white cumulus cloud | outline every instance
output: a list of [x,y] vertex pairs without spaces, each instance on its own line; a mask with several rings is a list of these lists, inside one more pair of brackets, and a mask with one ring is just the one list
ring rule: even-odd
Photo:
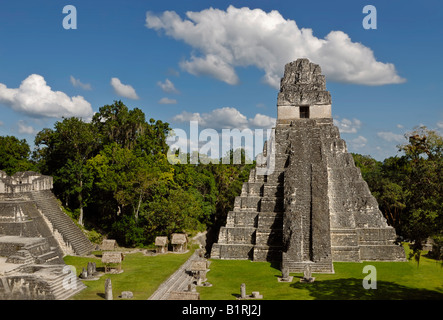
[[175,87],[173,83],[168,79],[166,79],[165,82],[160,82],[162,81],[157,82],[157,84],[164,92],[169,93],[179,93],[179,92]]
[[336,125],[339,129],[340,133],[356,133],[361,126],[361,121],[355,118],[351,120],[344,118],[340,120],[338,119],[333,119],[334,125]]
[[285,64],[298,58],[307,58],[320,65],[328,80],[365,85],[379,85],[401,83],[406,81],[398,75],[394,65],[377,61],[372,50],[360,43],[352,41],[348,35],[341,31],[331,31],[323,39],[315,36],[311,28],[299,28],[294,20],[286,19],[277,11],[266,12],[260,9],[240,8],[229,6],[226,11],[212,8],[196,12],[189,11],[183,20],[175,11],[166,11],[160,14],[146,12],[146,27],[163,32],[174,39],[183,41],[193,48],[190,58],[179,63],[182,69],[194,75],[208,75],[230,84],[236,84],[240,81],[234,68],[241,67],[254,66],[264,71],[263,80],[273,87],[278,88]]
[[183,112],[173,117],[172,120],[177,122],[181,122],[198,121],[202,126],[204,120],[203,119],[200,115],[200,113],[192,113],[185,111],[183,111]]
[[138,95],[137,95],[135,90],[131,85],[123,84],[118,78],[114,77],[111,80],[111,85],[113,88],[116,94],[120,96],[135,100],[139,99]]
[[400,134],[398,134],[391,132],[377,132],[377,136],[386,141],[390,142],[394,142],[401,143],[406,141],[404,136]]
[[177,100],[168,98],[166,97],[163,98],[158,101],[159,104],[176,104],[177,102]]
[[206,128],[211,128],[216,130],[221,129],[238,129],[240,130],[248,128],[252,129],[255,128],[270,128],[275,125],[276,119],[262,114],[257,114],[252,118],[248,118],[235,108],[231,107],[224,107],[215,109],[207,113],[190,113],[185,111],[173,117],[172,121],[181,122],[198,121],[199,126]]
[[90,90],[92,89],[91,85],[87,83],[83,83],[78,79],[74,78],[71,74],[70,79],[70,81],[73,86],[75,87],[79,87],[85,90]]
[[350,139],[350,144],[351,148],[357,149],[361,149],[361,148],[365,147],[368,140],[364,137],[362,136],[358,136],[358,137],[351,140]]
[[253,119],[249,119],[249,123],[254,127],[267,128],[271,128],[275,126],[276,124],[276,119],[265,115],[260,114],[256,114]]
[[36,131],[33,127],[26,124],[25,121],[21,120],[19,120],[17,124],[18,124],[18,132],[22,134],[33,134],[37,133],[37,129]]
[[54,91],[47,84],[43,76],[36,74],[32,74],[20,83],[19,88],[9,88],[4,84],[0,83],[0,102],[8,106],[14,110],[34,117],[52,117],[56,118],[76,116],[87,119],[92,117],[93,112],[90,103],[81,96],[70,97],[63,92],[59,91]]

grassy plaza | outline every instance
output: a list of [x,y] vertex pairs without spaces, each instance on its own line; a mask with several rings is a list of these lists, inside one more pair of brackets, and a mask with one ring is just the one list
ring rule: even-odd
[[[265,300],[335,300],[368,300],[443,299],[443,268],[440,262],[427,258],[425,253],[421,258],[418,266],[415,261],[399,262],[365,262],[361,263],[347,262],[334,262],[335,274],[314,274],[315,282],[310,284],[300,283],[301,274],[291,274],[294,280],[289,283],[278,282],[281,272],[278,265],[268,262],[252,262],[248,260],[219,260],[211,259],[210,270],[207,274],[207,280],[213,286],[197,288],[202,300],[235,300],[240,293],[240,285],[245,282],[247,295],[254,291],[259,291]],[[122,266],[123,272],[119,274],[105,274],[100,279],[93,281],[84,281],[87,288],[72,298],[75,300],[104,300],[104,283],[106,278],[111,278],[115,300],[119,299],[118,295],[123,291],[128,290],[133,292],[135,300],[145,300],[182,264],[189,258],[193,250],[183,254],[170,253],[154,256],[148,256],[140,252],[126,254]],[[64,262],[75,267],[78,275],[89,262],[96,262],[98,271],[103,267],[100,258],[101,252],[95,252],[96,258],[66,256]],[[365,265],[371,265],[375,267],[376,273],[376,289],[364,289],[363,284],[363,279],[370,274],[362,272]],[[407,253],[409,249],[405,246]]]
[[[134,296],[133,300],[147,300],[163,281],[164,281],[173,273],[189,258],[193,251],[191,250],[183,254],[176,254],[172,253],[154,256],[148,256],[140,252],[126,254],[122,264],[122,268],[123,272],[119,274],[104,274],[97,280],[82,281],[88,287],[73,297],[74,300],[104,300],[104,283],[107,278],[111,278],[114,299],[119,300],[118,296],[123,291],[132,291]],[[65,264],[75,266],[77,275],[81,274],[82,268],[86,268],[88,262],[96,262],[97,271],[102,271],[104,268],[100,258],[102,252],[94,252],[96,258],[88,257],[65,256]]]
[[[335,274],[312,274],[316,278],[314,283],[300,283],[299,279],[303,277],[302,273],[290,274],[294,276],[292,283],[283,283],[276,281],[282,272],[268,262],[253,262],[245,260],[234,261],[222,260],[212,260],[211,269],[207,276],[209,282],[214,286],[206,288],[198,288],[202,299],[217,300],[236,299],[240,292],[240,284],[245,283],[248,296],[253,291],[259,291],[263,298],[269,300],[313,300],[317,299],[324,300],[379,300],[402,299],[443,299],[443,269],[438,262],[422,257],[418,268],[415,262],[366,262],[362,263],[346,262],[334,262]],[[362,272],[365,265],[372,265],[376,268],[377,276],[377,289],[365,289],[362,284],[364,277],[368,275]]]

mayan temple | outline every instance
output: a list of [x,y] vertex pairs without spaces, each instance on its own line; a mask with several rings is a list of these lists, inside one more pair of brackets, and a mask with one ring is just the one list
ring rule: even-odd
[[281,261],[281,269],[286,268],[291,272],[302,272],[309,263],[312,272],[333,273],[333,261],[351,261],[358,262],[366,260],[387,261],[402,261],[406,258],[403,248],[395,244],[396,234],[394,229],[388,225],[360,172],[334,124],[331,114],[331,95],[326,89],[326,82],[319,66],[305,58],[286,64],[277,101],[278,114],[274,137],[265,145],[262,158],[267,159],[250,172],[249,181],[243,184],[242,193],[235,199],[234,210],[228,213],[226,225],[220,229],[217,243],[212,246],[211,257],[222,259],[249,259],[255,261]]
[[0,170],[0,300],[62,300],[70,297],[86,287],[63,261],[64,255],[88,255],[94,248],[85,235],[66,214],[62,211],[58,202],[51,190],[53,183],[52,177],[33,172],[19,172],[10,177]]

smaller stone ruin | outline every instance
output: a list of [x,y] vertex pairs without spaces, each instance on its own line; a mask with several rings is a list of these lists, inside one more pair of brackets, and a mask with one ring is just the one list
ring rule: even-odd
[[104,251],[110,251],[115,250],[117,249],[117,245],[116,240],[110,239],[104,239],[101,244],[100,249]]
[[119,273],[123,272],[121,268],[122,261],[124,260],[124,256],[123,253],[119,252],[111,251],[106,251],[104,252],[103,252],[101,261],[104,265],[105,269],[105,273]]
[[173,233],[171,237],[171,243],[173,248],[173,252],[179,253],[183,253],[186,252],[187,248],[188,238],[187,240],[187,235],[183,233]]
[[200,260],[194,260],[191,262],[190,271],[192,274],[197,286],[202,286],[205,281],[207,280],[206,275],[208,271],[207,263],[206,259],[202,259]]
[[68,255],[87,255],[93,250],[93,246],[82,231],[75,224],[62,210],[51,190],[53,181],[52,177],[30,171],[26,172],[19,172],[11,176],[0,170],[0,300],[62,300],[70,297],[86,287],[78,278],[74,269],[64,263],[63,256]]
[[159,254],[167,253],[168,251],[168,238],[165,236],[157,236],[155,239],[156,253]]

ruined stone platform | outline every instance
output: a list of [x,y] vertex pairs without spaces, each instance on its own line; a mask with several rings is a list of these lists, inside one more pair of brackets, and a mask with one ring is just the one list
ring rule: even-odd
[[0,300],[9,299],[19,300],[34,299],[41,300],[66,299],[85,287],[68,268],[63,261],[64,255],[82,255],[90,253],[93,247],[85,235],[62,210],[51,190],[52,186],[52,177],[42,175],[35,172],[19,172],[10,177],[0,170]]

